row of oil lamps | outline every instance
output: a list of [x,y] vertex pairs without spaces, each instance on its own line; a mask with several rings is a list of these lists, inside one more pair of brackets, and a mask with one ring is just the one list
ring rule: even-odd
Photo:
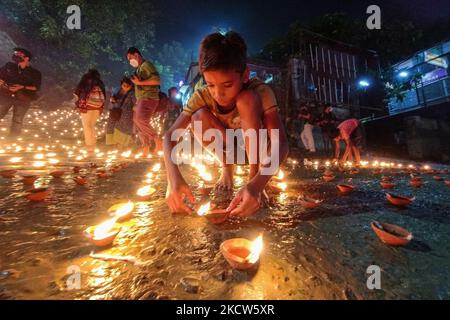
[[[403,246],[409,244],[413,237],[412,233],[405,229],[399,226],[391,224],[375,221],[371,222],[371,226],[375,233],[383,243],[393,246]],[[397,195],[390,193],[385,193],[387,201],[391,204],[400,207],[405,207],[411,204],[415,199],[415,197],[408,197]],[[319,207],[323,201],[301,196],[295,202],[307,209],[313,209]],[[411,165],[409,167],[409,173],[411,177],[409,184],[415,188],[419,188],[423,185],[423,181],[421,177],[415,174],[419,170]],[[392,189],[396,187],[396,183],[393,183],[394,178],[391,176],[382,175],[380,184],[383,189]],[[348,184],[339,184],[335,186],[341,194],[349,194],[356,188],[352,185]],[[422,172],[430,174],[446,174],[450,173],[449,169],[437,170],[433,170],[428,166],[422,167]],[[328,166],[324,166],[327,168],[322,177],[325,182],[331,182],[336,178],[331,170],[328,169]],[[441,176],[437,175],[433,175],[433,179],[437,181],[443,181],[446,185],[450,186],[450,180],[446,180]],[[360,171],[356,169],[352,169],[349,174],[356,174]],[[381,174],[382,170],[376,170],[373,174]]]

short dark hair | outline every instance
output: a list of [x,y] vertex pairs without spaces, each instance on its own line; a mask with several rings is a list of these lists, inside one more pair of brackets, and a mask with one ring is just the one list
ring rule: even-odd
[[120,83],[122,84],[125,83],[131,86],[133,86],[133,83],[129,77],[125,76],[124,76],[121,81]]
[[22,53],[31,60],[33,56],[32,57],[32,53],[28,50],[24,48],[17,47],[13,49],[13,51],[17,51]]
[[205,37],[200,44],[199,63],[200,72],[216,70],[233,70],[241,73],[245,72],[247,59],[247,47],[245,41],[238,33],[230,31],[225,34],[217,33],[213,33]]
[[127,54],[136,54],[136,53],[140,55],[141,56],[142,56],[141,52],[135,47],[129,47],[128,51],[127,49]]

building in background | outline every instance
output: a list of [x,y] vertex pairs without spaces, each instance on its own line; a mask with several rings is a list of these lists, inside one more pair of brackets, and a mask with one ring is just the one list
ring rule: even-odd
[[288,75],[290,79],[290,84],[289,104],[293,115],[298,112],[298,106],[305,104],[315,107],[319,107],[325,104],[330,104],[334,106],[338,117],[343,118],[354,117],[359,118],[382,112],[383,108],[379,92],[379,61],[376,52],[362,49],[326,38],[314,33],[303,33],[299,40],[300,44],[298,52],[290,59],[288,67]]
[[450,41],[446,41],[438,44],[431,48],[418,52],[408,59],[394,65],[391,69],[391,73],[392,77],[389,85],[406,83],[410,83],[410,88],[400,93],[400,99],[397,97],[391,97],[388,103],[389,113],[391,115],[411,110],[440,104],[450,100],[450,80],[449,75],[450,71],[449,67],[450,51]]
[[383,155],[410,158],[420,160],[431,160],[450,163],[450,82],[449,73],[450,41],[445,41],[415,54],[408,59],[392,66],[388,73],[390,77],[385,85],[396,94],[389,95],[388,106],[389,115],[372,120],[365,123],[368,144],[377,155]]

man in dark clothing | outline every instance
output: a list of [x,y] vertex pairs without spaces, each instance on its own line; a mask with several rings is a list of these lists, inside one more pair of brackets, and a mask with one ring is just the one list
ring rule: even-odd
[[37,92],[40,88],[41,84],[41,72],[31,67],[30,62],[32,55],[28,50],[21,48],[15,48],[12,58],[13,62],[6,63],[0,70],[0,119],[4,118],[12,106],[13,110],[13,115],[10,132],[11,136],[20,135],[22,127],[23,120],[32,100],[37,97]]
[[331,149],[332,152],[333,145],[329,137],[329,132],[334,130],[337,126],[337,119],[335,115],[332,113],[333,109],[331,105],[328,104],[324,106],[322,113],[318,122],[318,126],[322,129],[324,144],[324,148],[327,155],[329,155]]

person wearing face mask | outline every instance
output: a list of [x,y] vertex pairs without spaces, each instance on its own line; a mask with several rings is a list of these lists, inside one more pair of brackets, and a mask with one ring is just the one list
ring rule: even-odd
[[137,132],[143,148],[143,156],[147,158],[149,151],[150,143],[151,139],[155,141],[156,151],[162,150],[162,139],[151,123],[151,121],[158,112],[160,84],[160,76],[154,65],[149,61],[144,59],[138,48],[132,47],[127,50],[127,58],[131,66],[136,69],[135,74],[130,78],[135,87],[136,106],[133,119]]
[[5,64],[0,70],[0,119],[3,119],[11,108],[13,108],[13,114],[10,132],[10,136],[15,136],[20,135],[22,128],[23,120],[29,108],[31,101],[37,98],[37,92],[40,88],[41,84],[41,72],[29,65],[32,58],[31,52],[23,48],[15,48],[12,57],[12,61]]

